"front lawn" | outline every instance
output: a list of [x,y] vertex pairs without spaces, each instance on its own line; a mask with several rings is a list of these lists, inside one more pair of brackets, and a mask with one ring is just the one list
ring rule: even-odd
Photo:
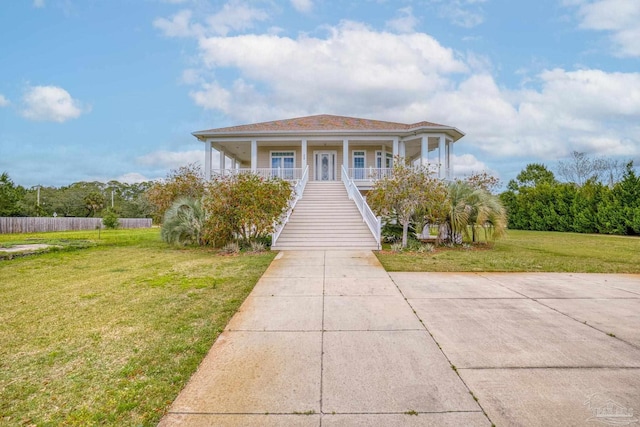
[[376,255],[387,271],[405,271],[464,272],[487,271],[522,272],[579,272],[602,273],[640,273],[640,238],[634,237],[569,233],[510,230],[505,238],[488,245],[474,245],[469,248],[439,248],[433,253],[400,252],[395,253],[385,249]]
[[159,229],[102,231],[99,240],[97,231],[57,233],[33,235],[0,235],[0,244],[52,242],[63,247],[51,252],[0,261],[0,425],[155,425],[185,384],[228,321],[251,290],[275,255],[269,252],[256,255],[220,256],[209,250],[197,248],[179,249],[169,247],[159,240]]

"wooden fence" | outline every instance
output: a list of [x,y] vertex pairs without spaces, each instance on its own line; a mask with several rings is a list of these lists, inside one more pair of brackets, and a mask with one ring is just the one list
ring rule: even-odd
[[[98,229],[98,227],[105,228],[102,222],[102,218],[55,217],[0,217],[0,234],[5,233],[20,233],[43,232]],[[119,218],[119,228],[127,229],[134,228],[149,228],[152,224],[152,220],[148,218]]]

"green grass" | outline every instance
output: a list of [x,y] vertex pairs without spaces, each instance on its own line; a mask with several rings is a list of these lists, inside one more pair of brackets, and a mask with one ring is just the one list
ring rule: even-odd
[[632,237],[510,230],[505,238],[488,245],[474,245],[472,249],[454,248],[439,248],[433,253],[400,252],[394,253],[385,250],[376,254],[387,271],[412,271],[459,272],[490,271],[513,272],[579,272],[602,273],[640,273],[640,238]]
[[190,377],[218,335],[274,257],[275,253],[223,257],[201,248],[172,248],[159,241],[159,229],[102,231],[98,241],[98,231],[36,234],[32,235],[0,235],[0,244],[55,242],[71,242],[60,250],[0,261],[0,425],[155,425]]

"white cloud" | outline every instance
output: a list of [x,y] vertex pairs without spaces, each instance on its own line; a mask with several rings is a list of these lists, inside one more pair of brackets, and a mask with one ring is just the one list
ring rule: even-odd
[[589,30],[604,31],[610,33],[610,38],[614,46],[616,55],[624,57],[640,57],[640,4],[637,0],[597,0],[593,1],[577,0],[565,4],[578,7],[578,16],[580,20],[580,28]]
[[474,173],[486,172],[493,175],[497,175],[495,171],[490,170],[488,166],[483,162],[478,159],[472,154],[465,154],[459,155],[453,154],[451,160],[454,166],[454,173],[456,177],[463,177],[471,175]]
[[205,83],[201,86],[201,90],[190,92],[190,95],[196,104],[206,109],[218,110],[228,112],[231,106],[232,96],[231,92],[225,89],[215,82],[211,83]]
[[204,33],[204,28],[198,24],[192,24],[191,22],[192,10],[182,10],[174,15],[171,19],[162,18],[154,19],[153,26],[163,31],[166,37],[186,37],[199,36]]
[[204,81],[200,74],[200,70],[192,68],[187,69],[183,70],[180,80],[181,83],[188,85],[193,85],[199,83],[204,83]]
[[196,163],[200,164],[204,158],[204,149],[202,150],[195,150],[176,152],[166,151],[162,150],[150,153],[146,155],[137,158],[137,162],[142,165],[149,166],[153,166],[167,168],[177,168],[192,163]]
[[203,18],[204,24],[193,22],[193,13],[190,9],[181,10],[169,19],[165,18],[158,18],[153,21],[153,26],[161,30],[166,37],[203,37],[209,35],[219,35],[224,36],[234,31],[241,31],[253,28],[256,22],[268,20],[269,16],[264,10],[256,8],[241,0],[232,0],[222,6],[222,7],[217,13],[208,15]]
[[[214,82],[191,94],[197,103],[207,108],[217,109],[240,120],[255,120],[273,118],[279,107],[293,111],[328,111],[351,114],[381,110],[392,111],[418,95],[423,98],[450,85],[447,74],[467,72],[467,67],[452,50],[444,47],[426,33],[398,34],[377,32],[361,24],[344,21],[339,26],[328,28],[327,38],[300,36],[296,39],[274,35],[243,35],[232,37],[213,37],[200,39],[201,56],[205,66],[211,68],[224,67],[238,69],[240,76],[231,87],[225,88]],[[266,85],[267,91],[254,89]]]
[[438,8],[439,16],[444,19],[447,19],[454,24],[466,28],[471,28],[479,25],[484,22],[484,11],[480,5],[487,0],[430,0],[431,3],[436,4]]
[[24,108],[21,114],[26,118],[38,121],[53,121],[61,123],[65,121],[79,117],[84,112],[89,110],[87,109],[83,110],[81,103],[77,100],[73,99],[69,93],[63,88],[55,86],[34,86],[28,88],[23,98]]
[[37,8],[43,8],[45,5],[45,1],[43,0],[33,0],[33,6]]
[[[554,161],[577,149],[598,156],[640,156],[640,73],[612,73],[599,70],[575,70],[553,69],[534,75],[519,89],[511,90],[496,84],[490,59],[472,53],[462,55],[442,45],[432,37],[423,33],[400,34],[375,30],[361,23],[345,21],[334,27],[326,27],[326,35],[288,37],[275,34],[247,34],[232,36],[200,37],[198,46],[202,69],[197,73],[188,70],[184,79],[195,85],[189,93],[196,104],[206,109],[221,112],[234,123],[246,123],[323,113],[376,118],[408,123],[424,120],[456,126],[468,135],[456,146],[461,173],[486,168],[476,157],[463,157],[464,146],[473,147],[473,152],[491,159],[534,159],[538,161]],[[216,75],[215,79],[206,79],[206,75]]]
[[219,12],[206,18],[206,22],[214,34],[225,35],[232,31],[239,31],[249,29],[253,27],[256,21],[266,21],[270,16],[263,10],[255,8],[240,0],[232,0],[225,4]]
[[543,72],[536,78],[541,86],[539,90],[525,89],[517,91],[509,91],[498,87],[491,75],[474,75],[463,82],[453,91],[443,91],[423,104],[423,108],[428,111],[430,119],[455,125],[467,133],[466,141],[472,140],[474,145],[489,155],[500,157],[531,157],[548,160],[555,160],[564,156],[573,150],[584,151],[594,155],[615,156],[632,156],[640,154],[640,127],[637,123],[637,118],[640,113],[640,73],[608,73],[598,70],[567,71],[558,69]]
[[386,27],[395,32],[402,33],[410,33],[415,31],[415,28],[419,21],[414,15],[411,7],[406,7],[398,10],[399,16],[393,19],[386,22]]
[[10,103],[10,101],[5,97],[1,94],[0,95],[0,107],[4,107],[9,105]]
[[117,178],[115,180],[123,183],[134,184],[143,182],[150,181],[150,179],[143,175],[139,173],[135,172],[130,172],[132,173],[127,173],[122,175]]
[[310,12],[313,8],[313,1],[311,0],[290,0],[292,5],[297,11],[302,13],[306,13]]

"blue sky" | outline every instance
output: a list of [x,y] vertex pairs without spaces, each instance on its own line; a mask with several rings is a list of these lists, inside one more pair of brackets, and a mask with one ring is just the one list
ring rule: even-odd
[[640,162],[640,3],[636,0],[454,0],[360,1],[292,0],[288,1],[122,0],[5,0],[0,2],[0,171],[5,171],[20,185],[66,185],[72,182],[115,179],[131,182],[164,177],[171,168],[203,159],[204,148],[190,133],[197,130],[316,114],[334,114],[411,123],[424,120],[456,126],[467,134],[455,147],[457,173],[488,170],[509,181],[529,162],[543,162],[551,167],[574,151]]

